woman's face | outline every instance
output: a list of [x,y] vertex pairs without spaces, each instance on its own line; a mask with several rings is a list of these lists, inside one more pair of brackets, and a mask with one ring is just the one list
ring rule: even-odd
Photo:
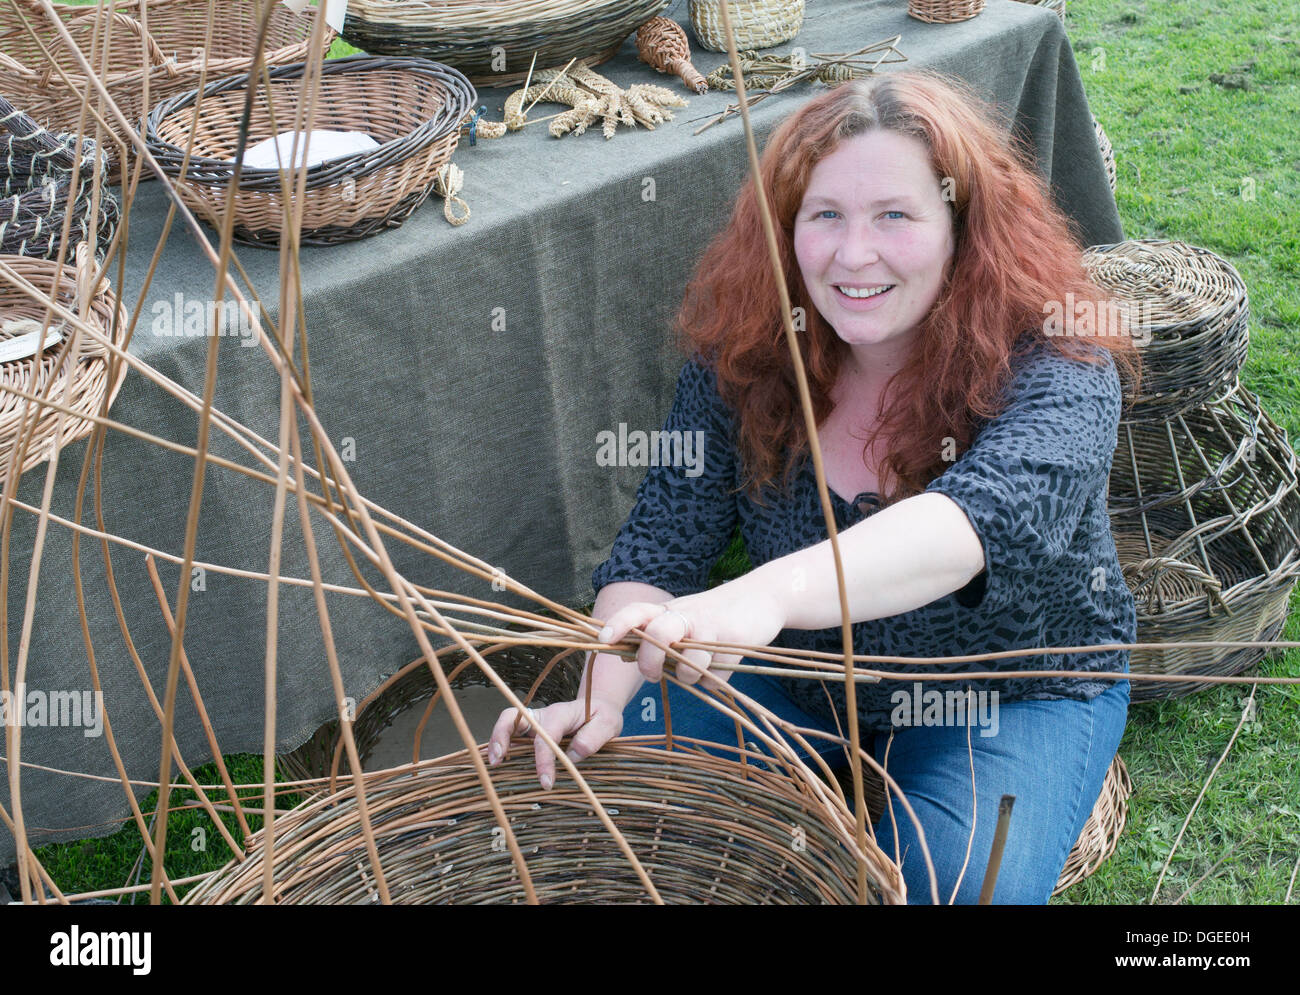
[[954,250],[953,224],[939,179],[931,168],[926,147],[918,138],[877,128],[842,142],[815,166],[794,224],[794,248],[804,283],[815,307],[861,361],[890,355],[909,348],[919,324],[938,299]]

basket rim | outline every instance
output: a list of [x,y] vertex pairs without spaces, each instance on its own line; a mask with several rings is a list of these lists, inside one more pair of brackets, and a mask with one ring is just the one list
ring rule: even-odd
[[[425,75],[431,70],[458,78],[469,93],[465,109],[456,119],[455,128],[478,100],[477,91],[469,78],[453,67],[424,58],[358,54],[324,61],[318,66],[324,75],[337,75],[388,67]],[[326,172],[333,173],[409,144],[407,157],[423,150],[444,137],[452,128],[437,128],[429,118],[406,134],[382,143],[376,148],[329,159],[305,168],[308,186],[331,184],[338,181],[330,175],[326,183],[317,183]],[[165,118],[194,104],[200,95],[197,87],[159,102],[150,111],[145,120],[144,140],[152,153],[183,158],[186,150],[159,137],[157,129]],[[191,154],[185,181],[207,185],[227,183],[234,177],[235,161]],[[203,88],[203,98],[247,88],[251,71],[214,80]],[[241,189],[249,180],[255,187],[274,177],[278,184],[281,169],[240,166]],[[271,80],[300,78],[305,71],[307,62],[295,62],[267,69]],[[369,166],[347,171],[354,177],[366,176],[391,166],[392,162],[378,161]],[[168,175],[180,175],[180,165],[160,159],[159,164]],[[195,166],[206,167],[219,176],[194,175]],[[442,86],[448,96],[455,97],[455,91],[435,76],[434,82]]]

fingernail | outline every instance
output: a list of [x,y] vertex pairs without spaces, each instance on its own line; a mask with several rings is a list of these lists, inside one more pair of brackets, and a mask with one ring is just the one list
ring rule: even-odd
[[554,782],[553,776],[549,774],[543,774],[540,778],[540,782],[543,788],[548,791],[552,789]]
[[575,763],[579,762],[582,758],[573,750],[571,749],[566,751],[566,755],[569,759]]
[[495,743],[490,746],[488,757],[490,764],[495,765],[500,761],[500,747]]
[[610,626],[606,626],[601,629],[598,635],[598,641],[605,643],[609,642],[613,635],[613,631]]

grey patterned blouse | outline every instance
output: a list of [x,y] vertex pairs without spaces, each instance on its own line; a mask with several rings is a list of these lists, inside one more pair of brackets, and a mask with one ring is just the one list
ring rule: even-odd
[[[972,444],[926,490],[946,494],[964,510],[983,544],[987,569],[962,589],[913,611],[852,626],[856,653],[902,656],[954,656],[1022,648],[1134,642],[1136,627],[1135,605],[1122,577],[1107,515],[1107,485],[1121,409],[1121,390],[1114,364],[1071,360],[1043,344],[1015,362],[1002,413],[978,426]],[[618,581],[641,581],[680,597],[706,589],[710,570],[739,526],[754,567],[827,539],[811,458],[804,456],[788,496],[769,486],[763,508],[743,493],[733,413],[718,395],[714,373],[696,357],[683,366],[664,432],[703,432],[704,458],[650,467],[607,560],[592,572],[593,589]],[[1075,678],[923,683],[923,689],[997,689],[1001,700],[1069,698],[1087,700],[1110,688],[1112,681]],[[1045,670],[1128,671],[1127,651],[1013,657],[994,663],[953,666],[950,670]],[[858,685],[858,704],[863,730],[890,729],[891,693],[913,681]],[[840,653],[840,629],[782,630],[772,645]],[[879,496],[864,492],[848,503],[832,491],[831,500],[841,532],[879,509]],[[794,701],[811,714],[829,715],[830,702],[819,681],[783,681]],[[845,709],[842,686],[826,683],[842,719]],[[904,665],[880,668],[919,673],[934,672],[934,665]]]

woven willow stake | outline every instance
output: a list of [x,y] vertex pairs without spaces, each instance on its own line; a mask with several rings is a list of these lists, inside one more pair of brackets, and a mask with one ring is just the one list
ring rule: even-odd
[[657,16],[644,23],[636,34],[636,44],[640,59],[662,73],[671,73],[680,77],[686,85],[700,95],[708,91],[708,85],[705,79],[691,63],[688,38],[680,25],[667,17]]

